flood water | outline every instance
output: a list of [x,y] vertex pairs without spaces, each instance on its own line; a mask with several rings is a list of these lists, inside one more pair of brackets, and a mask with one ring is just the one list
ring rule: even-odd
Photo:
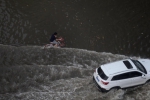
[[[1,55],[0,62],[1,66],[0,67],[0,100],[32,100],[30,99],[37,100],[150,100],[149,92],[150,94],[150,84],[146,84],[141,86],[124,90],[120,89],[121,90],[112,90],[106,93],[103,93],[98,90],[93,81],[92,78],[93,73],[98,66],[102,64],[108,63],[114,61],[129,58],[128,56],[114,54],[108,53],[100,53],[93,51],[85,50],[81,49],[67,48],[54,48],[44,49],[40,46],[23,46],[19,47],[7,45],[0,45],[0,57]],[[133,59],[137,59],[139,57],[133,57]]]
[[[149,100],[150,86],[149,84],[125,90],[113,90],[107,93],[102,93],[97,90],[92,80],[92,76],[94,71],[99,65],[131,57],[135,59],[140,58],[150,58],[150,36],[149,32],[150,24],[150,16],[149,9],[150,1],[146,0],[143,1],[139,0],[134,1],[128,0],[119,1],[109,0],[102,1],[100,0],[64,0],[66,1],[58,0],[33,0],[35,1],[27,0],[0,0],[0,72],[0,100],[31,100],[29,99],[38,100]],[[43,45],[49,43],[49,38],[55,31],[60,36],[64,37],[66,46],[63,48],[56,48],[42,49]]]
[[133,1],[128,0],[120,1],[108,1],[110,0],[101,1],[93,0],[95,1],[85,0],[76,0],[72,1],[68,0],[63,1],[61,0],[43,0],[41,1],[37,0],[33,1],[27,0],[14,0],[8,1],[4,0],[0,0],[0,19],[1,23],[0,30],[0,36],[1,34],[0,43],[3,44],[28,45],[42,45],[48,43],[50,37],[54,32],[58,32],[59,36],[65,37],[66,47],[73,48],[78,48],[97,51],[98,52],[109,52],[117,54],[123,54],[131,56],[150,57],[150,39],[149,32],[150,24],[149,26],[150,19],[149,6],[150,2],[147,0],[143,1],[139,0]]

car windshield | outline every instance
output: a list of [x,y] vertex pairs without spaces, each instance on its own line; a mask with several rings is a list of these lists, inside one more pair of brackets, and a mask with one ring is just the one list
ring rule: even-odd
[[137,68],[139,70],[146,74],[147,74],[147,73],[144,67],[139,61],[135,60],[131,60],[135,65]]

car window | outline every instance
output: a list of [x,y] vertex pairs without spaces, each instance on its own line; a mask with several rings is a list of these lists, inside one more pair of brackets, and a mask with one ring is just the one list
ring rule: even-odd
[[109,79],[108,78],[105,74],[101,68],[100,66],[98,69],[98,73],[101,78],[105,80]]
[[136,72],[131,72],[130,75],[132,77],[137,77],[142,76],[142,73],[138,72],[134,71]]
[[142,72],[145,72],[143,73],[147,74],[147,72],[143,65],[138,61],[136,60],[131,60],[137,68],[139,70]]
[[123,61],[123,62],[128,69],[132,69],[133,67],[130,63],[129,61]]
[[134,71],[135,72],[130,72],[118,75],[114,76],[112,79],[112,81],[117,80],[119,80],[131,78],[142,76],[142,73]]
[[123,73],[125,74],[120,74],[113,77],[112,80],[112,81],[117,80],[127,79],[130,78],[130,73]]

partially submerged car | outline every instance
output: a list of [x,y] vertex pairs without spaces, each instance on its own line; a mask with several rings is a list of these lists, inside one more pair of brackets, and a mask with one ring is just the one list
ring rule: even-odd
[[109,91],[110,90],[114,88],[118,89],[120,88],[124,88],[133,87],[139,85],[145,84],[146,82],[150,81],[150,60],[148,59],[140,59],[136,60],[130,59],[124,59],[126,60],[122,60],[102,65],[98,68],[97,67],[93,75],[93,80],[98,88],[103,92]]

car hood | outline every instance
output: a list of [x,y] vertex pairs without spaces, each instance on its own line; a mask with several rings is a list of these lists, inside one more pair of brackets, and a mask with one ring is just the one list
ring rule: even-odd
[[141,59],[139,60],[138,60],[145,68],[147,70],[147,74],[150,74],[150,59]]

